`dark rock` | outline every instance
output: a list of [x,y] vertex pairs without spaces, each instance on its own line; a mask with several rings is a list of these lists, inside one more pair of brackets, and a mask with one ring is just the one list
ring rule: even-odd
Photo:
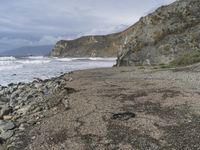
[[75,93],[77,91],[73,88],[65,87],[64,88],[67,92],[68,94]]
[[10,87],[16,85],[13,83],[11,83],[7,85]]
[[113,114],[112,119],[115,120],[119,120],[123,121],[128,120],[132,118],[135,118],[136,117],[135,113],[129,112],[125,112],[123,113],[119,113]]

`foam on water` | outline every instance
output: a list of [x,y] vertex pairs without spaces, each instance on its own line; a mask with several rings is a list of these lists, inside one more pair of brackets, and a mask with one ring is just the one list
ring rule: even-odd
[[16,60],[16,58],[12,56],[8,57],[0,57],[0,61],[7,61]]
[[0,57],[0,85],[6,85],[10,83],[27,82],[33,81],[35,79],[33,78],[38,78],[45,79],[60,75],[63,73],[72,71],[77,70],[89,69],[92,68],[109,67],[113,66],[115,63],[116,58],[49,58],[41,56],[37,56],[39,57],[23,57],[19,58],[11,57]]

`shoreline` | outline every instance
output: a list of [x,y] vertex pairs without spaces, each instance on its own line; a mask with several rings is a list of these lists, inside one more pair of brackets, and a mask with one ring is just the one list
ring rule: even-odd
[[200,104],[199,100],[200,96],[199,92],[200,88],[200,73],[192,67],[173,70],[167,69],[153,69],[153,67],[113,67],[111,68],[103,68],[82,70],[66,73],[58,77],[54,77],[50,79],[33,81],[35,82],[15,85],[14,84],[2,89],[0,85],[0,105],[1,109],[0,124],[0,143],[1,141],[0,149],[18,150],[25,149],[29,150],[62,149],[111,149],[115,148],[122,149],[144,148],[155,149],[179,149],[200,147],[198,134],[200,130],[198,122],[200,119],[200,112],[198,108]]
[[39,56],[41,57],[30,57],[22,59],[12,58],[7,58],[0,60],[0,69],[2,72],[0,76],[0,83],[3,87],[11,83],[15,83],[16,84],[20,82],[30,83],[32,81],[36,78],[47,79],[53,77],[59,76],[65,72],[70,72],[76,70],[91,68],[106,67],[110,67],[115,63],[114,58],[46,58]]

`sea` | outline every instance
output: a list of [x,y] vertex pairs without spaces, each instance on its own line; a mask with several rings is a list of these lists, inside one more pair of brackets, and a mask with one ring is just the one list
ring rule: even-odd
[[5,86],[6,86],[11,83],[13,83],[26,82],[24,83],[30,82],[37,78],[43,79],[47,79],[49,78],[58,76],[68,72],[87,69],[98,68],[112,67],[116,62],[116,58],[103,58],[95,57],[97,58],[92,57],[92,58],[88,57],[82,58],[51,58],[42,56],[20,57],[15,57],[12,56],[8,57],[0,57],[0,85]]

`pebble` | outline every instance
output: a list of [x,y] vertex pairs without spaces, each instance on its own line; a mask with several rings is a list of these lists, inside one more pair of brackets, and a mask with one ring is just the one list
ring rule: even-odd
[[63,99],[62,102],[65,107],[65,109],[69,109],[69,101],[67,99]]
[[34,136],[30,138],[33,140],[36,139],[36,136]]
[[11,120],[13,116],[8,115],[4,115],[6,116],[3,116],[3,120]]
[[20,124],[19,129],[20,130],[25,130],[24,124]]

